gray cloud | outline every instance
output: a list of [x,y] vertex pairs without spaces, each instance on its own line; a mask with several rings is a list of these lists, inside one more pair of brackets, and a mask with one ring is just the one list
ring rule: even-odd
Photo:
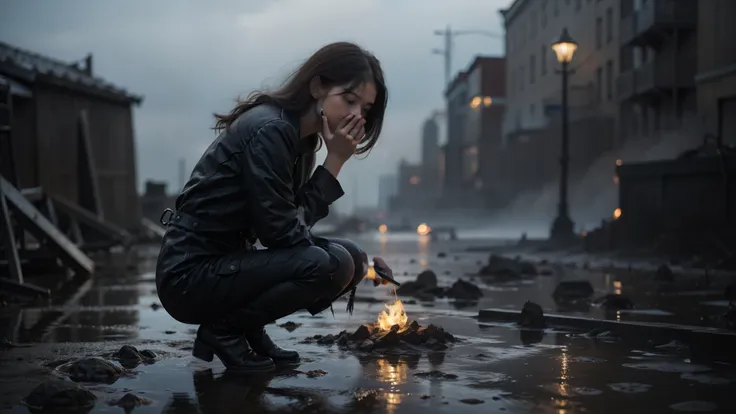
[[[344,171],[344,185],[349,193],[356,174],[360,176],[360,204],[373,204],[377,196],[377,176],[393,170],[401,158],[418,159],[421,123],[432,110],[442,107],[443,67],[441,58],[430,53],[432,48],[443,46],[442,39],[431,33],[449,23],[459,29],[479,29],[502,32],[497,9],[508,6],[509,0],[366,0],[358,2],[331,0],[214,0],[209,2],[168,0],[154,1],[132,0],[121,2],[82,0],[0,0],[0,39],[35,52],[70,61],[80,59],[88,52],[94,53],[95,73],[146,98],[135,114],[140,182],[151,177],[177,183],[177,159],[184,156],[190,169],[212,138],[213,112],[229,110],[237,96],[268,86],[275,86],[309,54],[324,44],[340,40],[355,41],[375,53],[382,62],[389,86],[390,101],[383,135],[379,144],[367,159],[348,162]],[[454,66],[457,70],[467,65],[475,54],[502,54],[502,41],[472,35],[456,39]]]

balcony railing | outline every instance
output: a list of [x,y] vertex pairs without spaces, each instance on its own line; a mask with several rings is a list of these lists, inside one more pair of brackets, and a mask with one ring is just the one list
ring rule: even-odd
[[621,44],[638,44],[646,41],[647,36],[666,29],[681,28],[690,28],[695,27],[697,16],[697,6],[696,1],[690,0],[647,0],[639,10],[621,18],[619,38]]

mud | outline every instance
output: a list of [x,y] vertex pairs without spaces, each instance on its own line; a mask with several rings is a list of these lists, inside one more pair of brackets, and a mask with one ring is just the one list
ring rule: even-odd
[[[491,283],[473,275],[489,253],[469,253],[461,242],[445,244],[421,240],[409,243],[380,240],[362,242],[370,255],[381,255],[394,266],[400,282],[414,280],[420,271],[433,268],[439,286],[450,286],[460,277],[472,280],[484,292],[478,303],[461,305],[451,297],[404,303],[407,316],[421,326],[436,325],[460,340],[441,350],[426,348],[418,352],[359,352],[339,346],[303,342],[306,338],[343,332],[353,333],[360,325],[373,323],[386,302],[393,300],[393,291],[361,284],[353,317],[340,312],[315,316],[300,312],[266,328],[277,343],[298,350],[303,358],[299,366],[281,367],[272,373],[244,378],[230,375],[217,360],[208,364],[193,358],[190,353],[196,327],[179,324],[158,307],[151,275],[142,263],[140,271],[102,275],[69,297],[20,309],[9,307],[0,312],[2,336],[17,346],[0,349],[0,411],[14,413],[30,413],[27,399],[39,384],[56,379],[82,389],[80,402],[92,394],[95,402],[84,412],[185,413],[259,412],[391,413],[562,412],[657,412],[699,410],[714,412],[736,412],[732,394],[736,372],[731,365],[690,362],[687,351],[677,343],[645,342],[634,347],[623,341],[600,341],[605,332],[583,332],[550,328],[520,329],[517,322],[491,324],[474,320],[479,308],[498,307],[518,310],[527,300],[540,305],[544,312],[557,310],[551,294],[559,281],[589,279],[597,298],[618,290],[630,296],[637,310],[660,310],[666,314],[624,314],[610,316],[595,306],[577,314],[610,318],[662,320],[688,316],[692,304],[723,299],[715,277],[708,288],[698,287],[699,291],[717,293],[683,294],[696,291],[675,271],[677,284],[667,297],[645,295],[639,290],[655,277],[653,271],[646,283],[628,274],[560,266],[552,274]],[[73,382],[64,367],[86,357],[100,357],[124,372],[113,380],[98,382]]]

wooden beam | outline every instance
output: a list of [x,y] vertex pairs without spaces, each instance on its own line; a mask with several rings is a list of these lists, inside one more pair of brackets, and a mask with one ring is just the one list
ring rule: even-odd
[[67,215],[72,221],[77,220],[79,223],[90,227],[109,237],[110,239],[118,241],[120,244],[127,245],[132,241],[133,237],[124,229],[110,222],[101,219],[91,212],[59,196],[48,196],[53,200],[56,211]]
[[63,262],[77,273],[91,275],[94,270],[94,262],[86,255],[70,240],[65,236],[31,203],[23,197],[21,193],[4,178],[0,176],[0,186],[9,204],[18,214],[15,215],[16,219],[23,228],[30,233],[38,240],[47,240],[49,246],[55,250]]
[[78,204],[83,208],[93,213],[100,219],[104,219],[103,209],[100,194],[97,170],[92,147],[89,129],[87,111],[83,109],[79,113],[77,125],[78,125],[77,166],[78,192]]
[[7,201],[2,186],[0,186],[0,235],[7,262],[11,280],[18,284],[23,284],[24,282],[22,269],[17,247],[15,234],[14,233]]

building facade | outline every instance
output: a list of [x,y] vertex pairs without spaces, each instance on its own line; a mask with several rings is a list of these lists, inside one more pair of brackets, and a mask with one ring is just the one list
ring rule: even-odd
[[736,25],[733,21],[733,16],[736,16],[736,2],[728,0],[697,0],[698,7],[697,18],[698,23],[697,72],[695,79],[697,87],[697,101],[698,111],[704,122],[705,132],[719,136],[723,143],[736,146],[736,45]]
[[507,87],[507,111],[503,129],[506,140],[527,130],[534,131],[547,128],[559,110],[561,95],[560,65],[551,46],[566,27],[579,46],[570,65],[574,72],[569,79],[570,121],[596,113],[616,118],[619,106],[615,98],[615,84],[620,50],[617,31],[620,7],[619,0],[515,0],[508,9],[501,11],[504,21],[506,33],[507,67],[506,75]]
[[652,137],[656,139],[661,133],[680,129],[688,119],[696,120],[697,104],[695,77],[697,66],[697,2],[690,0],[621,0],[621,14],[619,36],[621,51],[620,73],[616,82],[616,94],[620,104],[620,133],[622,137],[633,139]]
[[449,83],[445,94],[447,109],[447,139],[444,148],[444,175],[442,193],[442,205],[449,206],[453,201],[457,201],[462,193],[463,185],[463,153],[465,145],[466,120],[469,98],[467,84],[467,72],[462,71]]
[[441,189],[440,168],[440,161],[441,155],[439,141],[439,127],[433,115],[425,121],[422,130],[422,147],[421,164],[422,168],[421,179],[421,184],[427,196],[433,199],[437,198]]
[[449,85],[446,92],[447,118],[447,142],[443,149],[443,157],[444,183],[442,192],[443,206],[485,206],[487,200],[486,193],[495,177],[498,153],[502,140],[502,126],[505,103],[505,60],[501,57],[493,57],[479,56],[469,65],[468,69],[459,73]]
[[506,108],[503,125],[503,147],[500,165],[504,182],[500,188],[507,192],[500,197],[508,201],[524,191],[536,191],[546,184],[558,179],[560,170],[562,81],[559,72],[561,66],[551,46],[566,28],[579,45],[569,66],[568,103],[570,178],[574,180],[582,176],[596,159],[619,144],[618,130],[619,104],[616,94],[616,84],[621,52],[618,33],[621,5],[620,0],[514,0],[507,9],[501,11],[506,29]]
[[391,174],[392,175],[382,175],[379,177],[378,190],[378,209],[384,212],[388,212],[390,210],[392,198],[396,195],[397,183],[397,179],[395,175]]

